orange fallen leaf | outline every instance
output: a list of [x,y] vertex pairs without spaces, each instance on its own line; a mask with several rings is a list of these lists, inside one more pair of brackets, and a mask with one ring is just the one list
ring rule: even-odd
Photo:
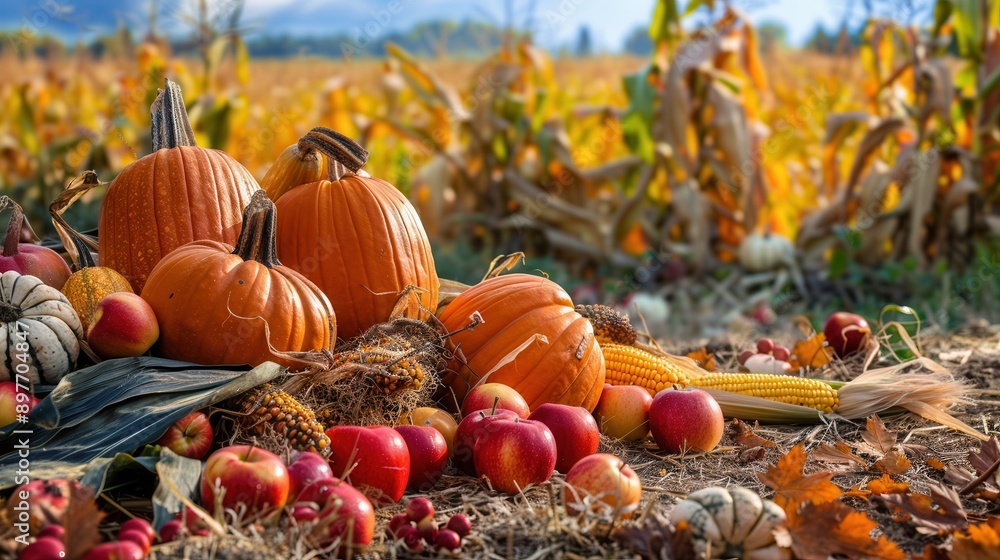
[[925,460],[926,464],[933,469],[939,471],[944,471],[945,467],[944,463],[938,458],[931,457]]
[[911,463],[904,453],[896,449],[892,449],[881,459],[875,462],[874,467],[885,474],[892,475],[899,475],[909,470]]
[[912,524],[920,534],[945,534],[964,530],[968,528],[967,516],[961,504],[961,499],[955,490],[947,486],[939,485],[931,487],[929,496],[917,493],[884,495],[879,498],[893,509],[894,518],[901,514],[901,520]]
[[791,547],[795,557],[804,560],[823,560],[837,556],[855,559],[864,558],[891,560],[901,560],[906,556],[898,546],[883,535],[874,540],[870,533],[879,526],[865,514],[854,510],[837,500],[819,504],[805,503],[797,510],[788,514],[788,528],[792,541]]
[[949,557],[952,560],[1000,560],[1000,518],[991,517],[986,522],[971,526],[965,534],[956,532]]
[[870,480],[867,485],[868,490],[875,494],[903,494],[909,492],[909,484],[906,482],[896,482],[887,474],[883,474],[882,478]]
[[686,354],[687,356],[696,362],[701,367],[707,371],[712,372],[717,371],[717,366],[714,354],[707,352],[706,348],[704,347]]
[[832,357],[832,349],[824,345],[826,336],[822,333],[817,333],[807,339],[796,342],[792,349],[791,353],[794,358],[792,367],[797,369],[803,367],[820,368],[829,363]]
[[734,419],[727,427],[727,434],[739,445],[744,448],[765,447],[773,447],[776,445],[771,441],[758,435],[750,425],[739,419]]
[[773,501],[788,513],[797,510],[799,505],[805,502],[819,504],[837,499],[841,494],[840,489],[830,481],[832,474],[828,470],[806,475],[803,471],[806,459],[806,454],[803,444],[798,444],[785,455],[766,473],[758,473],[759,481],[776,491]]

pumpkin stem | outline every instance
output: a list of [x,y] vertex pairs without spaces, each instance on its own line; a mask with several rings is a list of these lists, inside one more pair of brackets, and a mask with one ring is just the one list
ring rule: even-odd
[[154,152],[166,148],[173,148],[181,146],[196,146],[194,135],[184,103],[180,87],[173,81],[165,79],[165,88],[160,90],[151,107],[152,122],[151,126],[152,148]]
[[357,174],[366,163],[370,153],[353,140],[338,132],[326,127],[316,127],[299,140],[300,150],[311,148],[316,150],[328,157],[329,165],[329,181],[336,181],[348,175]]
[[22,317],[22,313],[20,308],[6,302],[0,301],[0,323],[4,324],[14,322]]
[[11,257],[19,254],[19,248],[21,231],[23,226],[24,216],[22,208],[12,199],[5,195],[0,197],[0,213],[8,206],[11,206],[12,210],[2,250],[2,256],[7,257]]
[[254,260],[270,268],[281,265],[277,257],[276,246],[276,208],[264,190],[257,190],[243,213],[243,227],[233,254],[240,256],[245,261]]
[[75,248],[78,255],[78,262],[76,263],[80,269],[97,266],[89,247],[81,235],[74,231],[70,236],[70,238]]

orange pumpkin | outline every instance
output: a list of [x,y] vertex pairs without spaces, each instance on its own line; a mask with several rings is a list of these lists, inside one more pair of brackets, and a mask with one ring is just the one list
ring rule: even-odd
[[298,186],[323,180],[327,177],[327,165],[326,158],[306,143],[301,142],[290,146],[283,151],[270,167],[260,183],[261,188],[267,192],[272,201],[276,201],[285,193]]
[[299,143],[314,147],[329,160],[329,179],[294,187],[275,202],[282,219],[278,223],[278,251],[284,263],[310,279],[329,297],[337,314],[339,335],[345,339],[359,335],[373,325],[389,320],[399,294],[410,285],[418,287],[401,316],[424,319],[437,305],[439,284],[429,243],[418,215],[406,197],[390,183],[367,175],[360,171],[369,156],[365,150],[348,138],[328,128],[318,127],[309,132]]
[[179,87],[169,80],[153,104],[153,152],[126,167],[109,186],[102,202],[99,221],[99,264],[116,270],[128,279],[136,293],[140,293],[150,272],[160,259],[177,247],[196,240],[211,240],[234,244],[240,233],[242,212],[252,194],[260,188],[250,173],[228,154],[218,150],[204,149],[196,146]]
[[263,191],[257,191],[245,211],[243,228],[236,247],[215,241],[196,241],[178,248],[162,259],[150,274],[141,295],[152,307],[158,319],[161,335],[155,352],[160,356],[203,364],[259,364],[265,361],[274,361],[287,366],[294,366],[296,361],[287,356],[276,355],[272,349],[282,352],[301,352],[331,348],[336,337],[336,319],[330,302],[314,284],[278,261],[274,241],[275,208]]
[[[510,274],[486,279],[457,296],[439,316],[447,331],[454,333],[447,339],[454,356],[449,366],[452,371],[443,380],[444,386],[452,390],[460,403],[471,387],[488,381],[503,383],[516,389],[533,409],[543,403],[557,403],[583,407],[592,411],[598,400],[605,380],[605,363],[590,322],[576,311],[569,295],[557,284],[545,278],[523,274]],[[483,322],[470,329],[466,328],[477,311]],[[447,402],[452,400],[449,392],[442,400]]]

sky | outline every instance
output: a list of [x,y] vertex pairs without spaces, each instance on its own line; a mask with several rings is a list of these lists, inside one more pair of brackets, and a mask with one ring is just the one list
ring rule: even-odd
[[[242,22],[256,35],[330,35],[346,32],[379,34],[393,30],[404,30],[419,22],[438,19],[485,20],[501,25],[506,22],[505,0],[247,0]],[[515,23],[523,27],[532,14],[536,40],[541,46],[554,48],[573,42],[581,26],[587,26],[597,48],[609,51],[620,50],[626,37],[634,28],[648,24],[656,0],[510,0]],[[89,39],[98,33],[114,29],[120,21],[138,31],[146,31],[151,0],[4,0],[0,15],[0,29],[10,30],[26,26],[35,31],[55,34],[70,40]],[[792,45],[801,45],[819,24],[834,31],[847,16],[854,26],[863,19],[860,0],[735,0],[731,3],[756,22],[773,21],[785,24]],[[195,0],[157,0],[160,26],[167,29],[181,29],[179,22],[185,13],[192,13]],[[233,0],[208,0],[214,8],[224,7]],[[895,13],[897,19],[906,20],[909,13]],[[916,0],[917,5],[929,4],[927,0]]]

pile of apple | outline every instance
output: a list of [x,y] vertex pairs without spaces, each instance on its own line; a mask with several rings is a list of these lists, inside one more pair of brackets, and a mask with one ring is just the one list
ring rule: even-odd
[[[828,317],[823,330],[824,337],[828,345],[838,357],[844,358],[869,346],[871,338],[871,330],[867,321],[860,315],[844,312],[835,312]],[[791,371],[789,361],[792,352],[786,347],[776,345],[772,339],[764,337],[759,339],[756,344],[756,350],[745,350],[738,355],[738,361],[746,370],[752,373],[775,374],[787,373]]]
[[389,536],[412,552],[419,553],[425,551],[425,545],[437,551],[444,550],[454,552],[460,549],[463,538],[471,532],[471,521],[463,514],[452,515],[448,520],[444,529],[440,529],[434,518],[435,512],[432,502],[428,498],[416,497],[408,502],[405,512],[392,517],[387,527]]
[[792,352],[786,347],[776,345],[772,339],[764,337],[758,340],[756,344],[756,352],[747,349],[739,354],[738,361],[746,370],[752,373],[771,374],[780,374],[790,372],[791,368],[789,361]]

